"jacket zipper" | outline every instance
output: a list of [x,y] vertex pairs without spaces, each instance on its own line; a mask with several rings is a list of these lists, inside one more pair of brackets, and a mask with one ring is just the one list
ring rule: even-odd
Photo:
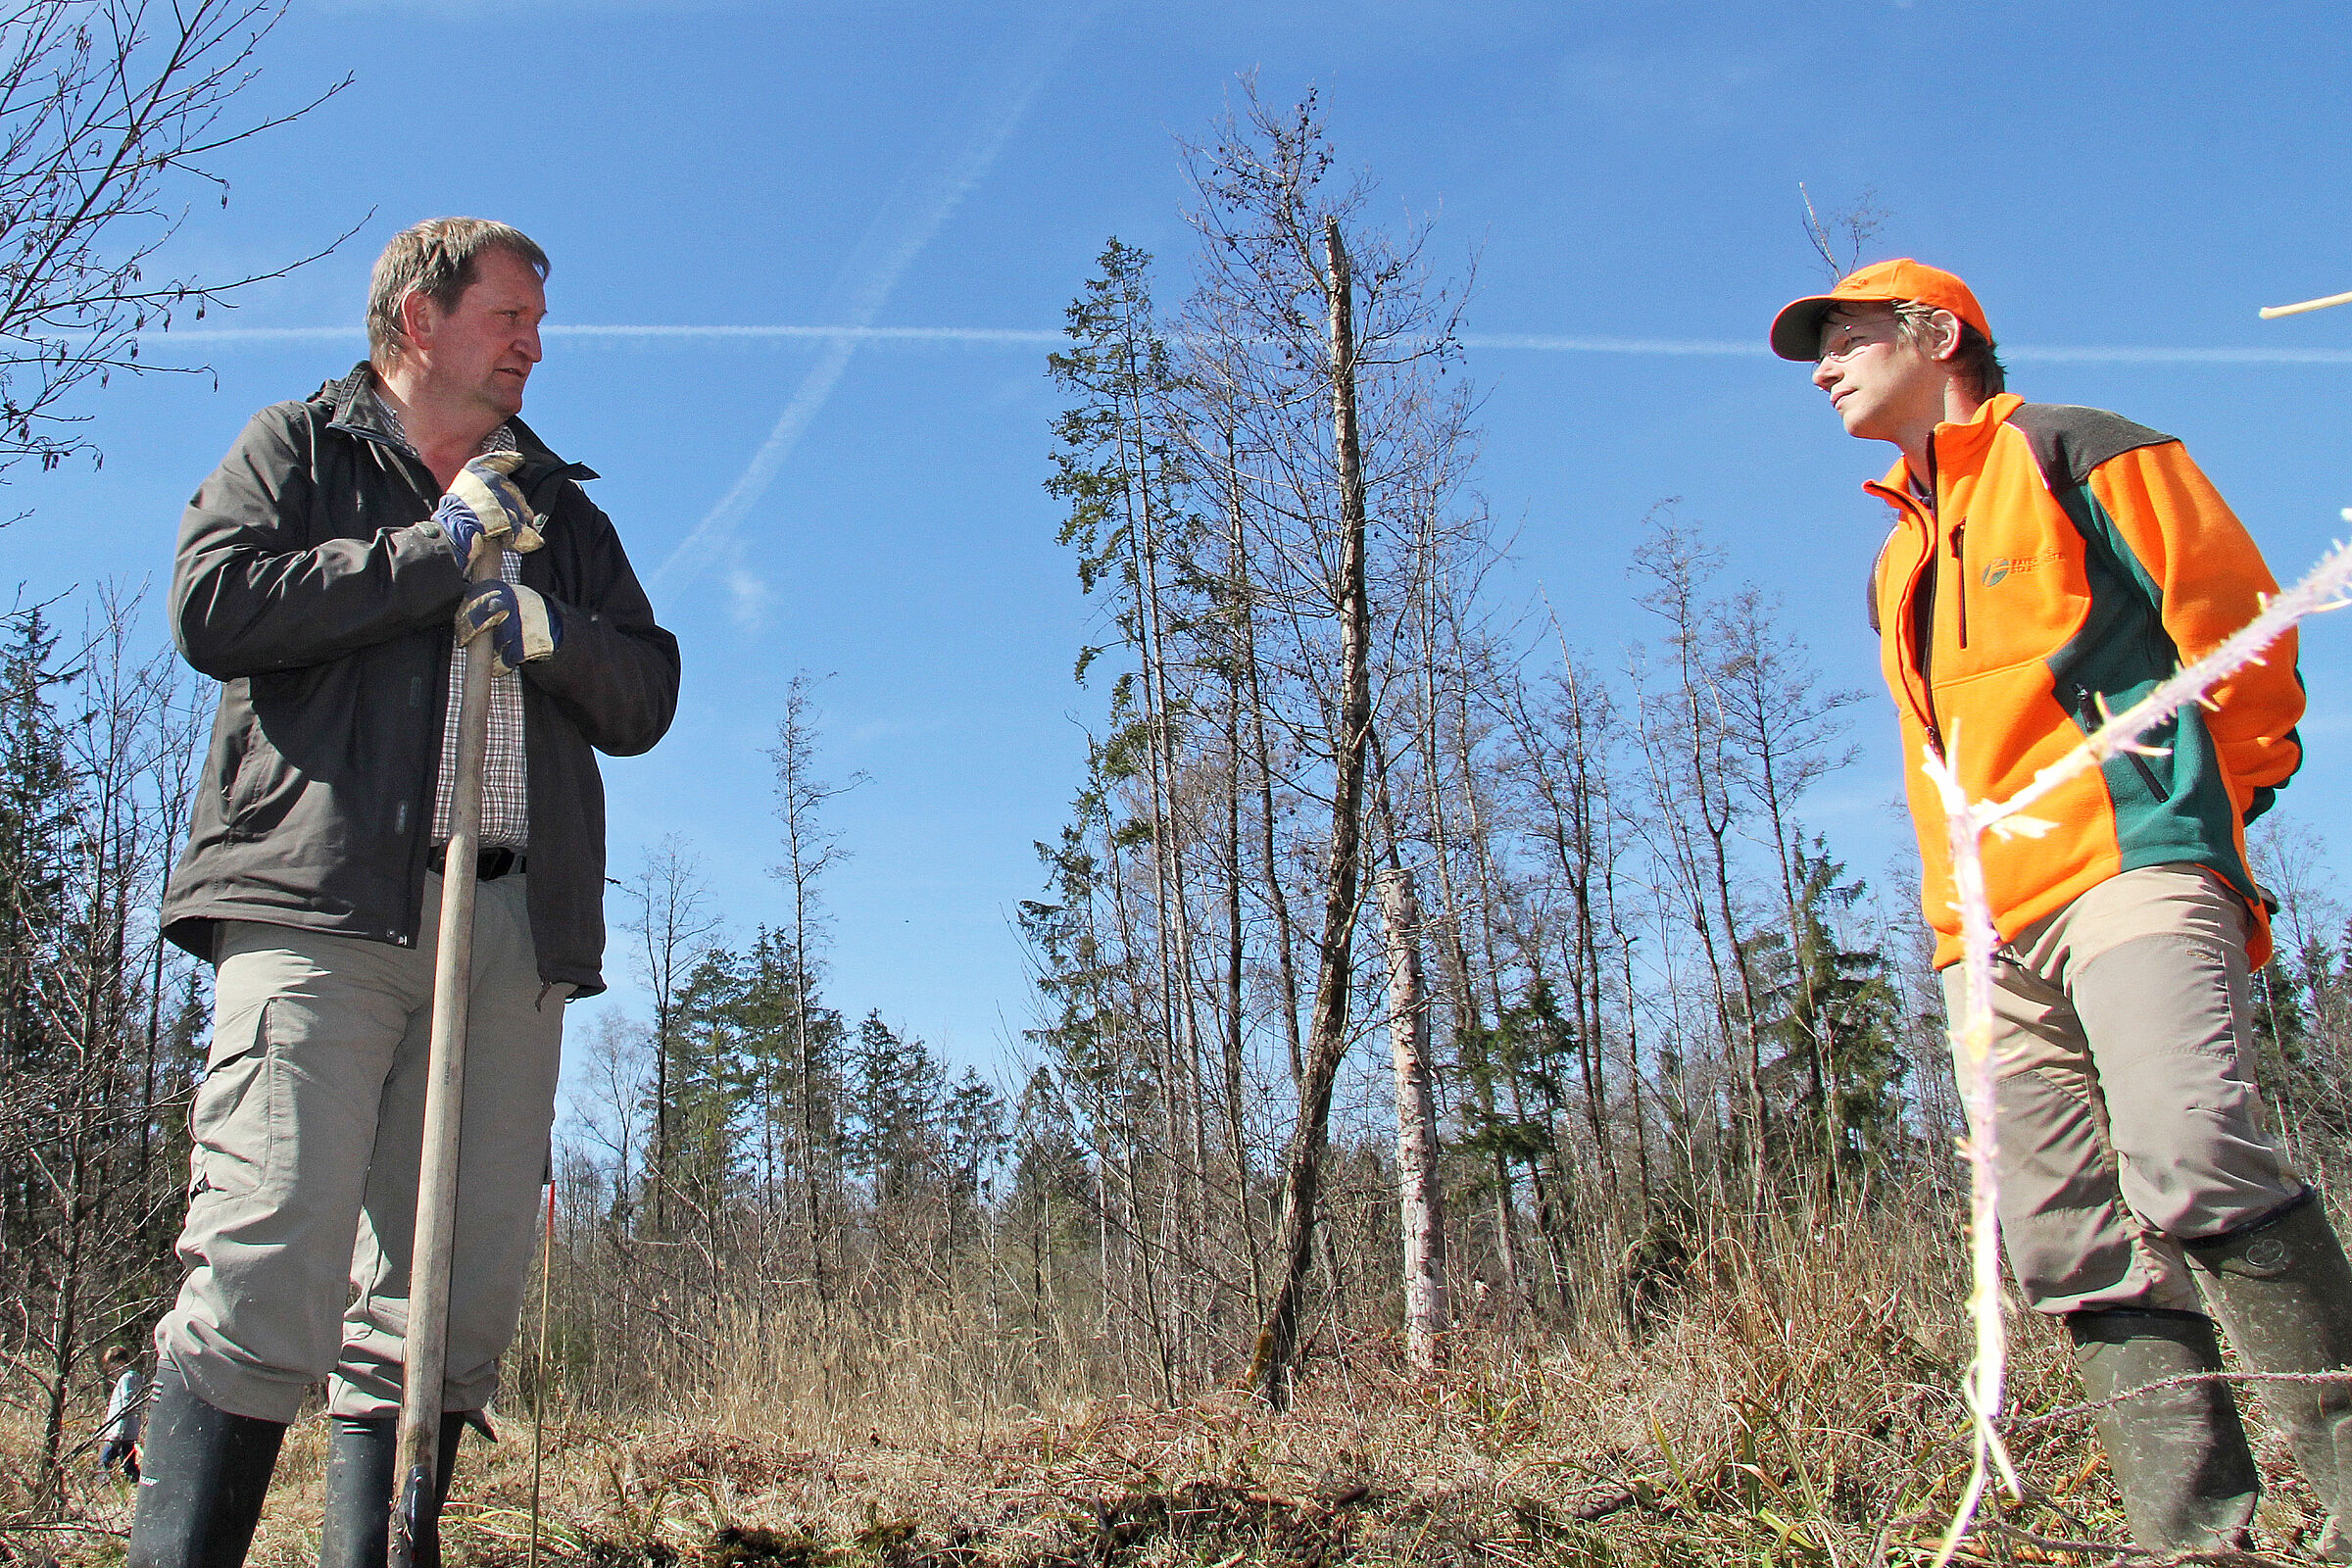
[[[1940,547],[1934,519],[1924,514],[1916,498],[1880,485],[1870,487],[1892,502],[1925,535],[1927,548],[1923,556],[1912,564],[1894,605],[1895,619],[1891,627],[1903,663],[1918,682],[1917,708],[1929,744],[1940,758],[1945,749],[1935,706],[1932,678],[1932,635],[1936,569]],[[1924,619],[1931,637],[1922,638]]]
[[[2101,722],[2094,695],[2086,685],[2079,682],[2074,686],[2078,720],[2087,734],[2098,728]],[[2136,752],[2126,752],[2128,757],[2153,797],[2160,801],[2168,798],[2168,794],[2145,757]]]
[[1918,585],[1914,585],[1912,601],[1904,607],[1911,617],[1916,662],[1925,700],[1926,736],[1938,758],[1946,755],[1933,685],[1934,644],[1936,618],[1936,601],[1942,590],[1937,554],[1936,461],[1932,435],[1926,447],[1926,502],[1913,497],[1909,503],[1922,521],[1928,546],[1924,562],[1926,600],[1924,606],[1917,604]]
[[1950,540],[1956,587],[1957,645],[1964,650],[1968,645],[1967,591],[1968,577],[1963,550],[1965,523],[1964,518],[1951,529]]

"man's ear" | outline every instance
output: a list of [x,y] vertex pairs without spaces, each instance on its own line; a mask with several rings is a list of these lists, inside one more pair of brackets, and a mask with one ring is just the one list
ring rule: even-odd
[[1929,358],[1938,362],[1948,362],[1955,357],[1961,344],[1962,323],[1955,313],[1938,308],[1932,315],[1931,321],[1935,334],[1936,350]]
[[402,334],[412,347],[427,348],[441,316],[440,310],[430,298],[420,290],[413,290],[400,301],[399,318]]

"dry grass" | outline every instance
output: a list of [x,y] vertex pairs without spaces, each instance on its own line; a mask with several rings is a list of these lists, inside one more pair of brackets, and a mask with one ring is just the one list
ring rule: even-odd
[[[1720,1242],[1695,1258],[1671,1318],[1637,1344],[1619,1326],[1576,1340],[1489,1338],[1457,1347],[1453,1368],[1434,1379],[1407,1376],[1386,1344],[1313,1362],[1293,1410],[1277,1415],[1244,1396],[1213,1393],[1172,1409],[1115,1397],[1038,1412],[960,1408],[915,1382],[825,1410],[768,1367],[663,1414],[620,1420],[568,1410],[547,1425],[543,1560],[607,1567],[743,1564],[803,1568],[1323,1568],[1323,1564],[1671,1565],[1925,1562],[1966,1466],[1964,1414],[1953,1388],[1967,1349],[1956,1295],[1957,1248],[1927,1233],[1851,1226],[1778,1233],[1767,1250]],[[2035,1497],[1999,1515],[2005,1528],[2053,1539],[2123,1541],[2121,1514],[2082,1422],[2022,1433],[2015,1450]],[[451,1562],[517,1566],[527,1555],[531,1432],[515,1420],[496,1449],[469,1446],[447,1524]],[[269,1568],[314,1562],[324,1437],[314,1421],[292,1433],[253,1562]],[[2076,1396],[2057,1335],[2023,1318],[2013,1390],[2019,1410],[2048,1410]],[[2311,1522],[2305,1494],[2266,1446],[2265,1540],[2285,1554]],[[100,1564],[120,1554],[119,1539],[46,1535],[11,1542],[20,1559]],[[2041,1548],[2017,1535],[1984,1538],[1979,1561],[2112,1561]],[[88,1524],[121,1527],[120,1505],[101,1489],[76,1502]]]

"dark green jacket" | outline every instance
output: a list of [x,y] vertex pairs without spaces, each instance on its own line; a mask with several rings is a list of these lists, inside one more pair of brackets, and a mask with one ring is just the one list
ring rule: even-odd
[[[223,686],[192,809],[188,844],[164,896],[165,930],[174,943],[211,959],[219,921],[253,920],[409,946],[417,941],[448,690],[453,618],[466,577],[430,515],[440,487],[381,423],[365,364],[309,399],[260,411],[184,513],[170,598],[176,641],[189,662]],[[680,665],[675,638],[659,626],[610,521],[579,486],[593,470],[562,462],[517,420],[510,422],[528,460],[514,476],[546,522],[546,548],[520,558],[522,581],[554,603],[563,624],[560,648],[522,668],[530,838],[527,899],[542,979],[603,990],[605,834],[603,788],[591,748],[618,756],[649,751],[674,715]]]

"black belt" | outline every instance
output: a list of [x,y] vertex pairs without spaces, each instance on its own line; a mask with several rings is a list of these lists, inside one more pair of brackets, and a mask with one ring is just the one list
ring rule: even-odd
[[[523,872],[528,861],[525,853],[507,846],[484,848],[477,854],[476,876],[478,881],[496,880],[508,874]],[[447,843],[432,846],[429,857],[429,867],[436,874],[444,874]]]

